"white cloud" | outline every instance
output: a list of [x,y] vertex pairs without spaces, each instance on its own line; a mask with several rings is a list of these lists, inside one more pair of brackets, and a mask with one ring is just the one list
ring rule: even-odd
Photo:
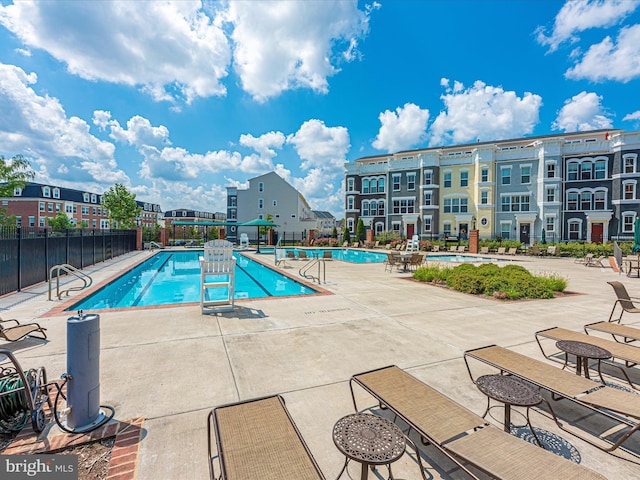
[[395,152],[409,148],[424,140],[426,134],[427,124],[429,117],[429,110],[423,109],[412,103],[407,103],[402,107],[397,107],[395,112],[388,110],[379,114],[381,126],[372,146],[377,149],[389,152]]
[[[531,133],[539,121],[539,111],[542,104],[542,98],[538,95],[527,92],[522,97],[518,97],[514,91],[506,91],[501,87],[488,86],[484,82],[476,81],[472,87],[465,89],[463,84],[459,82],[454,82],[454,89],[447,88],[447,93],[441,96],[446,108],[440,113],[431,126],[430,130],[431,136],[430,145],[440,145],[450,143],[464,143],[476,140],[501,139],[521,136]],[[440,84],[448,87],[448,80],[443,79]]]
[[119,142],[138,147],[152,146],[160,148],[165,145],[170,145],[169,132],[165,126],[153,127],[149,120],[138,115],[131,118],[127,123],[127,129],[122,128],[117,120],[112,120],[110,112],[102,111],[94,111],[93,122],[102,130],[106,130],[106,126],[110,127],[110,137]]
[[566,100],[564,105],[559,112],[557,117],[551,128],[555,130],[562,130],[566,132],[584,131],[598,129],[612,128],[612,121],[608,116],[601,104],[602,97],[592,92],[588,93],[584,91],[570,99]]
[[296,133],[287,137],[287,143],[292,144],[300,157],[304,162],[300,165],[302,169],[320,168],[327,171],[342,171],[350,145],[348,130],[344,127],[327,127],[321,120],[313,119],[304,122]]
[[128,184],[129,180],[125,173],[118,167],[114,158],[115,147],[112,143],[100,140],[89,133],[89,125],[83,120],[77,117],[68,117],[58,99],[47,96],[39,96],[31,86],[37,83],[37,75],[33,73],[28,74],[18,67],[10,65],[0,64],[0,111],[4,112],[0,117],[0,151],[5,152],[10,156],[20,153],[36,162],[33,166],[37,171],[37,180],[55,182],[63,186],[81,185],[76,188],[86,188],[90,186],[96,191],[101,191],[104,187],[117,182]]
[[81,2],[22,2],[0,7],[0,23],[15,34],[31,49],[38,48],[46,51],[56,59],[67,64],[69,72],[89,80],[98,80],[140,87],[156,100],[174,101],[178,98],[190,104],[195,98],[226,94],[226,89],[219,81],[226,76],[231,56],[228,40],[221,29],[203,12],[201,1],[186,1],[174,2],[119,2],[103,1]]
[[615,44],[609,36],[598,44],[592,45],[582,58],[580,62],[566,72],[566,77],[574,80],[585,79],[593,81],[613,80],[627,82],[640,76],[640,24],[621,29]]
[[623,121],[629,121],[640,120],[640,110],[639,110],[627,115],[623,118]]
[[576,34],[592,28],[598,28],[609,27],[617,24],[636,9],[640,4],[640,0],[569,0],[562,7],[555,19],[553,30],[549,36],[546,35],[544,27],[539,27],[536,31],[538,42],[544,46],[549,46],[549,52],[553,52],[564,42],[575,43],[578,39]]
[[338,62],[357,58],[357,42],[366,35],[371,8],[360,11],[356,1],[327,1],[308,0],[276,2],[230,1],[223,19],[233,25],[231,36],[234,43],[234,68],[239,76],[244,90],[261,102],[278,95],[283,91],[300,88],[310,88],[317,92],[325,93],[329,90],[327,78],[339,72]]
[[273,132],[273,131],[255,138],[252,134],[245,134],[241,135],[239,143],[243,146],[251,148],[258,152],[262,157],[269,158],[274,158],[277,154],[274,148],[281,149],[286,139],[282,132]]

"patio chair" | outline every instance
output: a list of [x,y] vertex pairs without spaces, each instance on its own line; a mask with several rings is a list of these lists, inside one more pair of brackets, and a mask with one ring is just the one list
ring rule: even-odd
[[497,252],[497,254],[502,255],[504,255],[506,252],[506,247],[498,247]]
[[585,333],[589,334],[589,330],[597,331],[603,333],[610,334],[615,341],[622,343],[629,343],[640,340],[640,328],[615,323],[606,321],[599,321],[584,326]]
[[457,253],[457,248],[459,247],[455,246],[450,246],[449,248],[449,252],[452,253]]
[[519,250],[515,247],[511,247],[513,248],[509,248],[507,252],[507,255],[513,255],[515,256],[517,254],[517,250]]
[[332,251],[328,250],[327,250],[323,252],[323,256],[322,258],[326,260],[332,260],[333,258],[333,256]]
[[457,253],[465,253],[466,249],[467,248],[463,245],[459,245],[457,249]]
[[392,271],[394,267],[398,268],[402,265],[392,253],[387,253],[387,258],[384,263],[385,267],[385,273],[387,270],[390,272]]
[[585,266],[590,267],[597,267],[606,268],[611,266],[602,262],[608,257],[604,256],[599,256],[597,259],[592,257],[590,260],[585,263]]
[[[540,340],[545,338],[554,340],[554,342],[561,340],[566,340],[582,342],[597,346],[610,352],[613,358],[624,361],[627,368],[631,368],[640,363],[640,349],[634,346],[595,336],[584,333],[572,331],[561,327],[552,327],[535,333],[535,337],[538,344],[543,355],[547,358],[554,361],[558,361],[555,356],[558,352],[557,350],[552,353],[547,353],[544,349]],[[632,388],[638,389],[631,380],[624,369],[618,364],[606,361],[607,365],[617,368],[622,373],[626,380]]]
[[[257,479],[264,480],[324,480],[325,478],[289,413],[281,396],[277,395],[215,407],[209,414],[207,419],[208,439],[208,459],[211,480]],[[212,446],[214,433],[215,438],[220,475],[215,476]]]
[[547,248],[547,252],[546,254],[550,256],[555,256],[559,254],[559,248],[556,246],[550,246]]
[[424,256],[420,253],[412,253],[408,263],[408,268],[413,271],[414,271],[419,267],[421,266],[424,260]]
[[471,478],[478,479],[477,469],[497,479],[541,480],[546,479],[604,479],[602,475],[513,436],[490,424],[482,418],[395,365],[355,375],[349,380],[354,408],[359,412],[354,393],[354,385],[358,385],[407,424],[437,450],[453,462]]
[[27,323],[21,324],[17,319],[10,319],[4,320],[0,318],[0,338],[12,342],[20,340],[27,336],[33,336],[37,338],[46,339],[47,337],[45,332],[46,328],[41,327],[38,323]]
[[528,250],[528,254],[532,256],[542,256],[543,254],[540,249],[539,247],[534,245],[535,246],[531,246]]
[[585,264],[587,264],[593,259],[594,255],[593,253],[588,253],[583,257],[579,257],[574,260],[574,263]]
[[479,253],[484,255],[489,254],[489,247],[485,246],[484,247],[480,247],[480,251]]
[[306,251],[304,250],[298,250],[298,259],[303,260],[309,260],[309,258]]
[[[469,359],[475,360],[499,370],[503,374],[513,375],[551,393],[552,400],[564,399],[605,417],[615,424],[616,428],[609,428],[598,436],[585,433],[577,427],[569,427],[560,421],[552,411],[553,419],[559,428],[604,451],[611,452],[618,448],[634,433],[640,428],[640,403],[636,394],[599,383],[546,363],[496,345],[491,345],[464,352],[464,358],[470,378],[475,382]],[[602,422],[592,422],[587,426],[590,431]],[[611,435],[615,440],[604,440]],[[585,422],[591,419],[587,417],[583,417]]]
[[433,245],[431,251],[435,253],[441,252],[440,251],[440,246],[438,245]]
[[297,258],[294,251],[290,250],[288,250],[287,253],[287,259],[292,260],[297,260]]
[[[628,293],[625,286],[620,282],[616,281],[606,282],[611,285],[617,297],[608,320],[609,322],[616,321],[620,324],[622,316],[625,312],[630,313],[640,313],[640,307],[636,306],[633,301],[639,299],[635,297],[631,297]],[[622,310],[618,319],[612,320],[616,308],[619,303]]]

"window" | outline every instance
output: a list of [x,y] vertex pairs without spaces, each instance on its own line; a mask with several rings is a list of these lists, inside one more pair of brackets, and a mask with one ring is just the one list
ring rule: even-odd
[[425,171],[424,174],[424,184],[427,185],[431,185],[432,183],[433,172],[431,171]]
[[363,202],[362,205],[362,216],[370,216],[370,213],[369,202]]
[[432,231],[432,217],[423,217],[423,231],[427,233]]
[[22,225],[22,217],[20,216],[16,216],[16,226],[18,226],[18,227]]
[[588,161],[584,161],[580,166],[581,177],[579,177],[583,180],[592,180],[593,166],[592,162]]
[[95,228],[93,229],[97,228],[97,221],[98,220],[94,219],[92,221],[92,228]]
[[377,185],[377,181],[376,179],[372,179],[370,182],[370,193],[377,193],[378,190]]
[[45,209],[45,202],[39,202],[39,209],[40,211],[44,211]]
[[258,207],[259,209],[263,209],[264,207],[264,199],[258,199]]
[[400,191],[400,187],[401,177],[400,175],[393,175],[392,179],[393,185],[393,191]]
[[82,205],[81,210],[82,215],[89,215],[89,207],[87,206],[83,206]]
[[444,188],[450,188],[452,184],[451,182],[452,176],[453,175],[449,172],[448,172],[444,174]]
[[555,232],[555,219],[552,217],[546,217],[545,228],[546,232],[550,233]]
[[277,207],[278,203],[277,204],[277,200],[273,200],[272,202],[272,206],[275,207]]
[[484,217],[482,217],[480,221],[481,226],[486,227],[488,226],[489,222],[488,218]]
[[567,176],[567,180],[574,181],[578,180],[578,163],[574,162],[568,164]]
[[354,208],[354,197],[350,197],[352,196],[348,197],[347,198],[347,210],[353,210]]
[[579,240],[580,238],[580,223],[578,222],[570,222],[569,225],[569,239],[572,240]]
[[416,177],[415,173],[407,173],[407,189],[410,190],[415,190],[415,183]]
[[393,202],[393,214],[399,214],[414,213],[415,203],[414,199],[394,199]]
[[595,176],[594,174],[595,179],[605,179],[606,177],[606,168],[607,164],[605,160],[599,160],[595,162]]
[[47,203],[47,211],[49,212],[53,212],[53,203]]
[[512,211],[513,212],[523,211],[524,212],[529,211],[530,207],[530,199],[529,195],[513,195],[511,196],[503,196],[501,199],[501,210],[504,212]]
[[546,166],[546,178],[555,178],[556,166],[556,164],[554,163],[547,163]]
[[432,192],[430,191],[426,192],[424,192],[424,204],[425,206],[429,206],[432,205]]
[[88,193],[84,193],[83,196],[83,200],[85,203],[89,203],[90,199],[90,194]]
[[392,225],[392,230],[395,232],[400,232],[400,228],[401,226],[400,222],[393,222]]
[[348,178],[347,181],[347,191],[351,192],[354,191],[354,184],[355,186],[354,178]]
[[567,195],[567,210],[578,210],[578,193],[576,192],[568,192]]
[[444,223],[443,226],[443,234],[446,236],[450,236],[451,234],[451,224],[449,223]]
[[29,221],[29,227],[35,227],[35,216],[30,216],[28,217]]
[[468,182],[469,172],[467,171],[461,171],[460,174],[460,186],[462,187],[466,187],[468,186]]
[[43,196],[49,198],[51,195],[50,188],[48,187],[43,187],[42,190]]
[[228,200],[229,200],[229,207],[236,207],[237,205],[237,197],[233,196],[230,196]]
[[367,179],[363,179],[362,184],[362,193],[364,194],[368,194],[369,192],[369,180]]
[[606,208],[605,193],[604,191],[596,191],[594,194],[594,209],[597,210],[605,210]]
[[60,203],[56,203],[56,212],[59,212],[61,209],[61,205]]
[[39,217],[39,227],[43,228],[44,226],[45,228],[45,217]]
[[635,173],[635,158],[634,158],[630,156],[625,156],[624,159],[624,173]]
[[632,214],[623,214],[622,223],[622,229],[623,233],[633,233],[634,228],[635,216]]
[[347,221],[347,227],[352,234],[354,231],[354,219],[352,218],[348,218]]
[[54,188],[53,191],[53,198],[58,199],[60,198],[60,190],[58,188]]
[[97,198],[95,194],[92,194],[91,197],[91,203],[95,203],[97,202]]
[[258,190],[259,192],[263,192],[264,190],[264,184],[263,182],[259,182],[258,185]]
[[624,190],[623,196],[624,200],[634,200],[635,198],[635,182],[626,182],[623,184]]
[[378,181],[378,193],[385,193],[385,179],[383,178],[379,178]]
[[22,192],[22,188],[18,187],[15,187],[14,190],[14,196],[21,196]]
[[511,223],[502,223],[501,226],[501,236],[503,240],[508,240],[510,237]]
[[510,211],[510,197],[506,196],[502,196],[504,197],[501,197],[501,211],[506,212]]
[[555,189],[553,188],[547,188],[546,191],[546,201],[549,202],[555,202]]
[[482,191],[481,194],[481,204],[486,205],[489,203],[488,200],[488,196],[489,192],[487,191]]
[[511,182],[511,169],[509,168],[502,168],[501,171],[502,185],[509,185]]
[[521,167],[521,183],[523,184],[527,184],[531,183],[531,167],[529,166],[525,166]]
[[583,210],[591,210],[591,197],[592,199],[591,192],[586,191],[588,192],[581,192],[580,197],[580,209]]
[[481,182],[488,182],[489,171],[488,168],[484,168],[484,166],[481,170]]

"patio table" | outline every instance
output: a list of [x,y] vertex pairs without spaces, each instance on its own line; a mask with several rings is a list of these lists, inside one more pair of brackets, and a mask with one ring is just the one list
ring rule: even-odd
[[346,469],[349,461],[354,460],[361,463],[361,480],[366,480],[368,476],[368,466],[387,465],[389,469],[389,478],[393,478],[391,471],[391,463],[399,459],[404,453],[406,449],[406,441],[403,432],[392,422],[384,418],[375,415],[358,413],[345,416],[338,420],[333,429],[333,440],[336,446],[345,457],[345,463],[336,480],[340,478]]
[[612,354],[607,350],[598,346],[584,342],[567,340],[561,340],[556,342],[556,347],[565,353],[565,361],[563,369],[567,366],[568,358],[569,354],[576,356],[576,375],[581,375],[583,368],[585,378],[590,378],[588,364],[589,359],[596,359],[598,362],[598,373],[603,384],[605,384],[601,371],[601,360],[611,358]]

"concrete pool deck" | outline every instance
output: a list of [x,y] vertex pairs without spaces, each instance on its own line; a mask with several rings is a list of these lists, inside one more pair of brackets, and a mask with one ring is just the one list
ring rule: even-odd
[[[487,401],[469,379],[462,356],[465,350],[495,343],[541,360],[542,356],[534,338],[534,332],[554,325],[580,331],[584,324],[607,319],[616,296],[606,281],[621,280],[632,294],[640,296],[640,280],[620,275],[610,269],[585,267],[568,258],[518,257],[511,258],[536,273],[558,273],[569,279],[568,291],[579,293],[550,300],[503,302],[475,297],[409,280],[410,273],[385,272],[382,264],[351,264],[338,261],[326,262],[326,284],[321,285],[333,295],[238,301],[235,312],[211,316],[200,315],[199,305],[126,311],[101,312],[101,403],[115,408],[117,420],[144,417],[144,429],[139,447],[137,479],[208,479],[206,418],[210,410],[217,405],[277,393],[283,394],[288,409],[327,478],[335,478],[345,461],[332,442],[331,431],[336,420],[353,411],[348,380],[353,374],[394,363],[480,415]],[[47,329],[49,341],[28,340],[0,345],[14,352],[24,368],[45,366],[50,379],[59,377],[66,369],[66,320],[71,314],[46,315],[64,302],[47,301],[46,286],[0,298],[0,316],[37,321]],[[532,424],[562,437],[578,450],[582,464],[614,479],[635,478],[640,470],[640,458],[619,450],[610,455],[561,430],[546,415],[532,413]],[[431,478],[467,478],[430,447],[423,447],[423,461]],[[137,252],[88,269],[96,285],[144,257],[149,252]],[[564,401],[554,404],[562,419],[600,426],[601,419]],[[419,478],[415,460],[406,455],[392,466],[397,479]],[[640,432],[626,442],[629,449],[640,456]],[[292,261],[284,270],[296,275],[301,262]],[[362,393],[358,404],[374,406],[373,400]],[[488,420],[500,426],[500,412],[491,410],[496,418]],[[357,476],[359,465],[350,465],[351,476]],[[631,314],[624,322],[640,324]],[[640,372],[633,371],[633,379],[640,384]],[[263,260],[273,263],[273,256],[261,255]],[[58,431],[54,424],[49,435]],[[522,423],[516,415],[512,421]]]

